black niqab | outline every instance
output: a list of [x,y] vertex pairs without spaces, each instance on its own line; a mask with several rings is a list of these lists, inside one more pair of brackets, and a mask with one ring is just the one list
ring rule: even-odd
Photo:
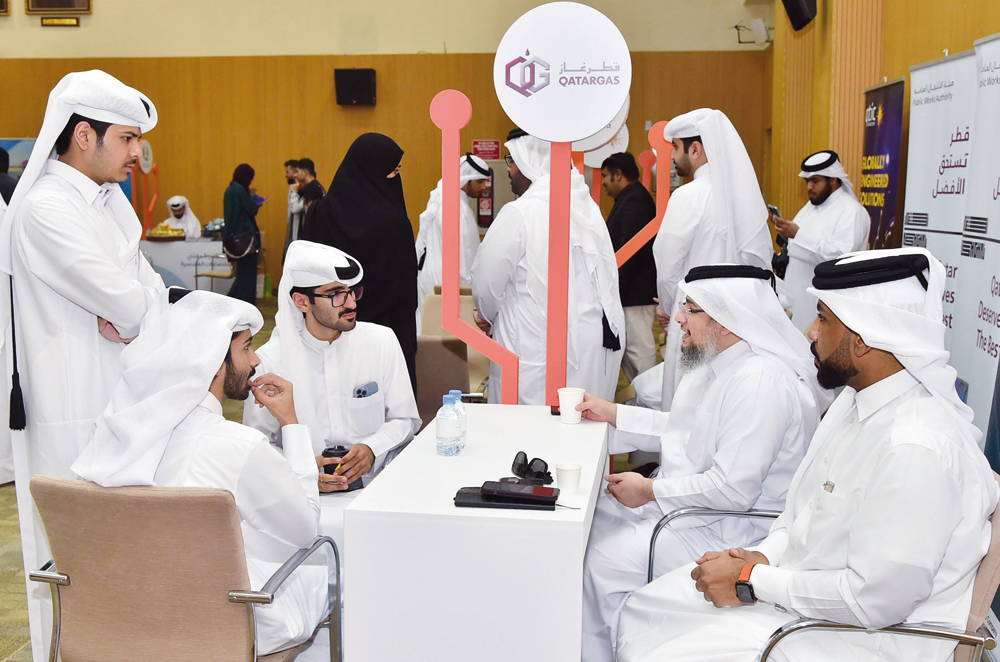
[[366,133],[354,141],[337,171],[326,195],[309,207],[300,238],[336,247],[357,258],[364,268],[365,296],[357,305],[357,319],[390,327],[400,343],[415,391],[417,269],[412,227],[406,213],[401,177],[386,178],[399,164],[404,152],[390,137],[375,133]]

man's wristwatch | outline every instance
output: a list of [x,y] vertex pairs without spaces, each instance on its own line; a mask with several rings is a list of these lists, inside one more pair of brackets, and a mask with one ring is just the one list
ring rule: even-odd
[[739,601],[743,604],[753,605],[757,602],[753,587],[749,580],[753,567],[757,564],[753,563],[746,563],[743,567],[736,583],[736,591]]

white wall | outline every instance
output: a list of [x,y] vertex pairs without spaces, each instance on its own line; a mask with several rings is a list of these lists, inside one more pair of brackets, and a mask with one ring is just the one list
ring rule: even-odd
[[[41,28],[39,16],[26,16],[23,0],[9,0],[12,15],[0,18],[0,58],[155,57],[341,54],[492,53],[508,26],[528,9],[543,3],[537,0],[295,0],[94,0],[94,14],[82,17],[80,28]],[[759,0],[585,0],[615,21],[633,51],[752,50],[756,45],[738,45],[734,25],[761,16],[772,26],[774,14],[773,1]]]

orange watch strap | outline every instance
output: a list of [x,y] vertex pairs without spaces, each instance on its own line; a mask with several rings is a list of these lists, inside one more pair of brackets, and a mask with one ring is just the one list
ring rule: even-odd
[[739,576],[738,581],[743,582],[749,581],[752,570],[756,563],[748,562],[743,567],[741,571]]

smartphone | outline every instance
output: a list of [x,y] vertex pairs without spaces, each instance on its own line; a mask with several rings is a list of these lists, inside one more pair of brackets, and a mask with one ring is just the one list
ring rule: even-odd
[[354,398],[364,398],[376,394],[378,391],[378,383],[373,381],[366,384],[358,386],[354,389]]
[[768,203],[767,207],[772,216],[777,216],[775,217],[783,218],[778,207]]
[[535,485],[514,484],[495,481],[487,481],[481,486],[482,493],[487,496],[529,500],[534,501],[554,501],[558,498],[559,492],[558,488]]

